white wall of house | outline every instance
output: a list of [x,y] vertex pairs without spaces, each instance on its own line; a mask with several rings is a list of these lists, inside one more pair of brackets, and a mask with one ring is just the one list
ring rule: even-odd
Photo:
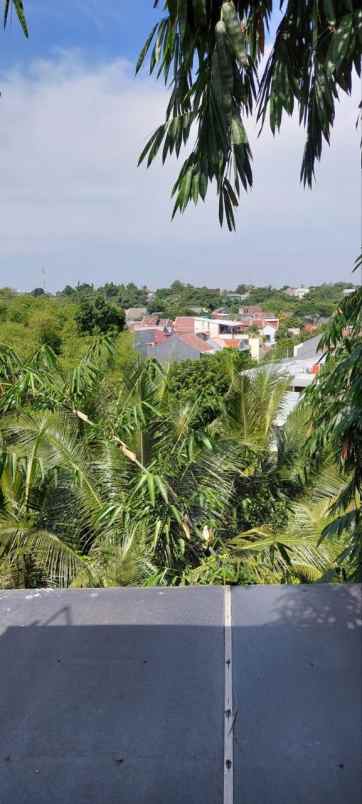
[[196,335],[200,334],[204,334],[208,336],[210,336],[210,323],[211,319],[209,319],[201,317],[195,317],[194,320],[194,331]]
[[250,355],[252,359],[258,362],[260,358],[260,338],[258,337],[251,337],[249,339]]
[[276,331],[274,327],[270,325],[265,325],[261,331],[261,333],[263,336],[266,342],[270,345],[274,345],[275,341],[275,339]]
[[288,295],[296,297],[299,299],[303,299],[304,297],[310,293],[310,289],[306,287],[300,287],[298,288],[288,288],[286,292]]
[[295,295],[296,295],[298,299],[302,299],[307,295],[311,292],[310,291],[309,288],[297,288],[296,291]]
[[213,319],[209,319],[196,317],[194,320],[195,334],[204,334],[211,338],[218,337],[226,340],[237,337],[242,337],[244,333],[240,327],[240,322],[236,321],[229,321]]

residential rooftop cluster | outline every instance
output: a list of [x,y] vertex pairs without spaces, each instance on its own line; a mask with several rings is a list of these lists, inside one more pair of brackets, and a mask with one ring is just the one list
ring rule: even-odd
[[187,359],[197,359],[204,354],[212,354],[223,349],[230,348],[250,352],[252,358],[257,360],[274,346],[280,320],[257,305],[240,306],[238,318],[233,318],[225,308],[220,308],[207,315],[176,316],[174,320],[163,318],[161,314],[156,313],[149,315],[144,308],[134,308],[127,311],[127,325],[134,333],[136,349],[146,357],[154,357],[160,362],[177,362]]
[[217,288],[197,287],[176,281],[168,288],[161,288],[154,291],[147,290],[143,304],[126,307],[126,318],[128,329],[134,332],[136,350],[146,356],[154,357],[162,363],[194,359],[226,349],[233,349],[249,353],[254,361],[293,357],[295,345],[320,333],[329,320],[338,302],[355,289],[344,283],[339,283],[314,287],[301,285],[276,289],[271,286],[260,288],[240,284],[234,291]]

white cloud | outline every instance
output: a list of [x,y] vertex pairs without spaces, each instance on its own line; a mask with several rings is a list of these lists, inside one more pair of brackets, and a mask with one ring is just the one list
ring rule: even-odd
[[242,199],[236,236],[218,230],[215,198],[170,224],[169,190],[177,168],[173,165],[136,169],[137,157],[147,137],[163,117],[165,94],[161,86],[133,78],[131,66],[121,61],[90,66],[74,53],[60,53],[55,61],[34,63],[27,73],[15,71],[0,78],[3,93],[0,105],[0,283],[31,287],[39,282],[41,266],[47,267],[49,288],[58,288],[73,280],[133,280],[155,285],[179,278],[216,285],[233,285],[243,280],[256,282],[313,281],[347,277],[359,246],[359,137],[353,126],[357,112],[357,98],[344,100],[338,114],[331,150],[326,150],[313,193],[299,187],[299,170],[304,136],[294,121],[287,123],[274,141],[267,129],[259,141],[252,135],[255,158],[255,189]]

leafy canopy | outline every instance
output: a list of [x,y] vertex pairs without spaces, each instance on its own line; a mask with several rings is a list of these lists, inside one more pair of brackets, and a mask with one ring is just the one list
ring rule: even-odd
[[[174,377],[154,361],[139,362],[119,376],[117,385],[108,386],[114,344],[107,337],[94,342],[77,367],[67,372],[47,346],[25,361],[6,345],[0,348],[0,586],[62,585],[102,585],[130,583],[170,583],[221,582],[231,572],[235,582],[296,579],[300,562],[311,573],[330,565],[315,549],[315,537],[285,533],[292,501],[303,491],[298,467],[303,440],[292,426],[279,438],[274,424],[284,399],[287,383],[262,372],[253,379],[241,374],[233,361],[221,360],[213,375],[219,380],[221,403],[208,419],[200,417],[198,401],[181,392],[181,377]],[[185,386],[192,371],[189,363],[185,367]]]
[[[284,113],[291,115],[298,108],[300,124],[307,130],[300,178],[305,185],[312,186],[316,161],[321,158],[323,140],[329,143],[339,92],[351,94],[353,69],[361,73],[362,12],[359,0],[281,0],[280,6],[270,0],[237,0],[226,2],[219,0],[165,0],[163,17],[154,27],[141,52],[137,66],[139,71],[149,54],[149,71],[162,78],[171,89],[165,120],[154,133],[140,156],[140,162],[146,159],[148,167],[161,149],[163,163],[172,154],[179,156],[181,150],[196,133],[196,138],[173,189],[175,200],[174,213],[183,212],[191,201],[205,200],[209,183],[215,180],[219,199],[219,217],[221,226],[225,216],[229,230],[235,229],[235,209],[238,205],[241,189],[248,190],[253,184],[251,151],[245,126],[245,119],[255,112],[261,128],[268,117],[272,133],[279,131]],[[265,44],[272,15],[280,9],[283,15],[265,64]],[[155,0],[154,7],[162,4]]]
[[81,302],[80,307],[75,317],[80,334],[94,335],[121,332],[125,324],[125,315],[123,310],[115,305],[107,302],[102,294],[98,294],[93,297],[85,297]]
[[[362,558],[362,530],[361,507],[362,483],[362,288],[358,288],[342,302],[320,344],[326,351],[326,362],[319,375],[317,383],[313,384],[309,390],[306,399],[311,408],[313,417],[313,429],[309,444],[309,450],[316,459],[327,449],[331,451],[336,465],[346,481],[331,510],[334,515],[332,523],[325,528],[322,535],[331,537],[338,536],[346,532],[350,534],[350,541],[347,553],[356,566],[356,577],[361,578]],[[356,263],[356,269],[362,266],[361,256]]]

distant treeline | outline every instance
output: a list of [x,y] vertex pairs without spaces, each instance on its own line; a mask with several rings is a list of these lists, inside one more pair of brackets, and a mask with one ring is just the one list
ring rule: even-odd
[[[244,303],[261,305],[268,311],[280,316],[284,314],[292,315],[302,318],[309,315],[330,316],[342,298],[344,289],[350,287],[353,283],[326,283],[312,287],[303,300],[290,296],[286,292],[288,286],[278,289],[271,287],[258,287],[239,283],[235,290],[225,290],[203,286],[199,287],[176,280],[168,287],[156,289],[153,293],[146,286],[140,287],[133,283],[123,284],[108,282],[101,286],[85,283],[79,283],[74,286],[66,285],[64,289],[54,294],[50,294],[40,287],[31,291],[30,295],[36,298],[44,295],[71,300],[77,303],[82,299],[100,294],[108,300],[126,309],[139,306],[147,307],[149,312],[162,312],[171,316],[195,312],[194,308],[210,312],[222,306],[237,312],[242,301],[235,297],[236,293],[242,296],[248,294]],[[16,292],[4,288],[0,294],[11,296]]]

